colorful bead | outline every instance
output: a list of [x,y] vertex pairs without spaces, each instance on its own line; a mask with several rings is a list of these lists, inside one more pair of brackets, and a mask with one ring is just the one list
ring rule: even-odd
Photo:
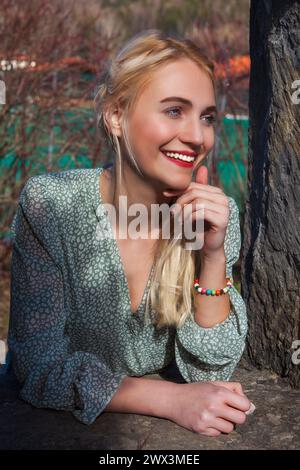
[[226,277],[226,285],[224,288],[218,289],[207,289],[200,287],[199,283],[199,279],[195,279],[194,283],[194,287],[197,292],[203,295],[207,295],[218,296],[225,294],[231,289],[233,288],[233,281],[230,277]]

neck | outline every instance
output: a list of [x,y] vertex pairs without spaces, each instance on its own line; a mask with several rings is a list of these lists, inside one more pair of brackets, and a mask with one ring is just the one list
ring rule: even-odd
[[[150,180],[141,176],[124,162],[122,162],[122,182],[120,179],[120,174],[119,170],[115,165],[104,172],[106,183],[102,191],[103,195],[102,198],[104,202],[114,205],[117,217],[117,222],[119,219],[121,199],[126,202],[127,212],[133,203],[143,204],[147,212],[148,218],[148,226],[150,232],[151,222],[151,205],[165,203],[171,206],[171,198],[165,197],[162,193],[163,189],[156,181]],[[127,222],[129,223],[137,217],[137,215],[127,216]],[[119,198],[122,196],[126,196],[126,198]],[[119,188],[119,192],[117,192],[117,188]]]

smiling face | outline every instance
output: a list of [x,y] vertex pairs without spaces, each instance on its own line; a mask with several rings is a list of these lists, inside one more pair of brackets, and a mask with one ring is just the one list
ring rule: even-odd
[[[149,178],[158,188],[165,189],[166,187],[182,189],[188,186],[191,180],[193,170],[205,157],[214,144],[214,128],[213,124],[216,116],[214,87],[211,80],[207,73],[191,60],[187,58],[183,58],[162,66],[154,72],[151,81],[142,92],[128,118],[128,124],[129,138],[136,161],[143,174],[145,179]],[[166,156],[165,151],[184,152],[195,156],[195,160],[182,162],[181,158],[171,158]],[[130,164],[132,171],[136,171]]]

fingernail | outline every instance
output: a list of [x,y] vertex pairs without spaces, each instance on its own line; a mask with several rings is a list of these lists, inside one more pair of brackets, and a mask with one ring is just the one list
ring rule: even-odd
[[251,402],[250,408],[244,413],[247,415],[252,414],[255,410],[256,409],[255,405]]

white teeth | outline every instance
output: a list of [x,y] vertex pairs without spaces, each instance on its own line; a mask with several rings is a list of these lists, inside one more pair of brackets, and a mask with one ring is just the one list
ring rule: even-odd
[[169,152],[165,152],[165,153],[168,157],[172,157],[173,158],[182,160],[188,162],[193,162],[195,159],[195,157],[188,156],[177,153]]

